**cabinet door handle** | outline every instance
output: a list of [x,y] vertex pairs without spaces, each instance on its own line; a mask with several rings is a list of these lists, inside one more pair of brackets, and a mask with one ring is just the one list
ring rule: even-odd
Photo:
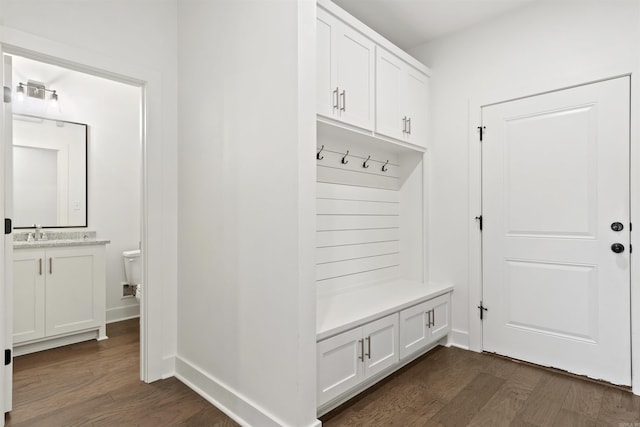
[[427,315],[427,323],[426,325],[429,329],[431,326],[431,311],[427,311],[426,313]]
[[371,338],[369,335],[366,339],[368,344],[368,353],[365,355],[369,358],[367,359],[371,359]]
[[339,107],[339,89],[337,86],[336,88],[333,92],[334,96],[334,102],[333,107],[334,109],[338,109]]
[[42,275],[42,258],[39,258],[39,275]]
[[405,115],[402,120],[403,120],[403,133],[406,133],[407,131],[407,118]]
[[342,111],[346,111],[346,90],[343,89],[343,90],[340,95],[342,98],[342,105],[340,109]]
[[49,274],[52,274],[52,257],[50,257],[49,260]]
[[359,357],[358,358],[362,361],[364,362],[364,340],[362,339],[361,338],[358,342],[360,343],[361,351],[361,353]]
[[411,132],[411,118],[407,118],[407,129],[408,127],[407,134],[409,134],[410,136]]
[[432,326],[435,326],[435,308],[431,310],[432,314],[431,319],[432,317]]

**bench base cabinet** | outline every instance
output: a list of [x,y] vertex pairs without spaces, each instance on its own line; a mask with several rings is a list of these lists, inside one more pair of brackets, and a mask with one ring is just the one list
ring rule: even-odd
[[435,341],[445,336],[450,330],[450,294],[445,294],[433,299],[403,310],[400,313],[400,357],[403,359],[425,348]]
[[398,346],[398,313],[391,315],[319,342],[317,346],[318,376],[318,406],[325,403],[355,387],[363,381],[380,372],[394,365],[399,361]]
[[[429,348],[438,340],[447,335],[450,330],[450,292],[440,296],[318,342],[317,347],[317,406],[320,407],[342,395],[343,399],[354,395],[347,393],[372,384],[376,379],[381,378],[402,366],[403,360]],[[361,384],[370,379],[369,384]]]

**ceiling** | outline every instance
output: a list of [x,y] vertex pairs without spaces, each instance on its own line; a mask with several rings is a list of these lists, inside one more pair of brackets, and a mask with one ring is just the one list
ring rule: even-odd
[[435,39],[487,20],[528,3],[533,0],[332,0],[338,5],[395,44],[404,50],[408,50]]

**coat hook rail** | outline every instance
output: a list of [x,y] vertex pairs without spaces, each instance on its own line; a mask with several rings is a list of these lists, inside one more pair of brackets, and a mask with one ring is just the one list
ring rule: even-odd
[[389,160],[387,160],[384,165],[383,165],[381,170],[384,172],[385,172],[389,169],[386,167],[389,162]]
[[365,161],[363,163],[363,168],[369,168],[369,165],[367,164],[371,157],[370,154]]
[[321,160],[325,157],[320,155],[324,149],[324,145],[322,145],[321,149],[318,151],[316,156],[317,160]]
[[349,154],[349,150],[348,149],[346,153],[343,157],[341,161],[342,164],[348,164],[348,160],[346,160],[346,159]]

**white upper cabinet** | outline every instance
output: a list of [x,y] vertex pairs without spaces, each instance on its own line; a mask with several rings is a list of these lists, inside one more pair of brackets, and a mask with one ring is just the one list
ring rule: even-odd
[[365,25],[328,0],[319,0],[317,12],[317,113],[320,120],[385,141],[419,151],[425,151],[427,144],[427,117],[429,69]]
[[374,82],[375,44],[370,40],[337,18],[322,9],[318,9],[317,20],[317,114],[367,130],[374,130]]
[[378,47],[376,61],[377,76],[376,83],[376,133],[426,148],[427,126],[428,77],[424,74],[384,49]]

